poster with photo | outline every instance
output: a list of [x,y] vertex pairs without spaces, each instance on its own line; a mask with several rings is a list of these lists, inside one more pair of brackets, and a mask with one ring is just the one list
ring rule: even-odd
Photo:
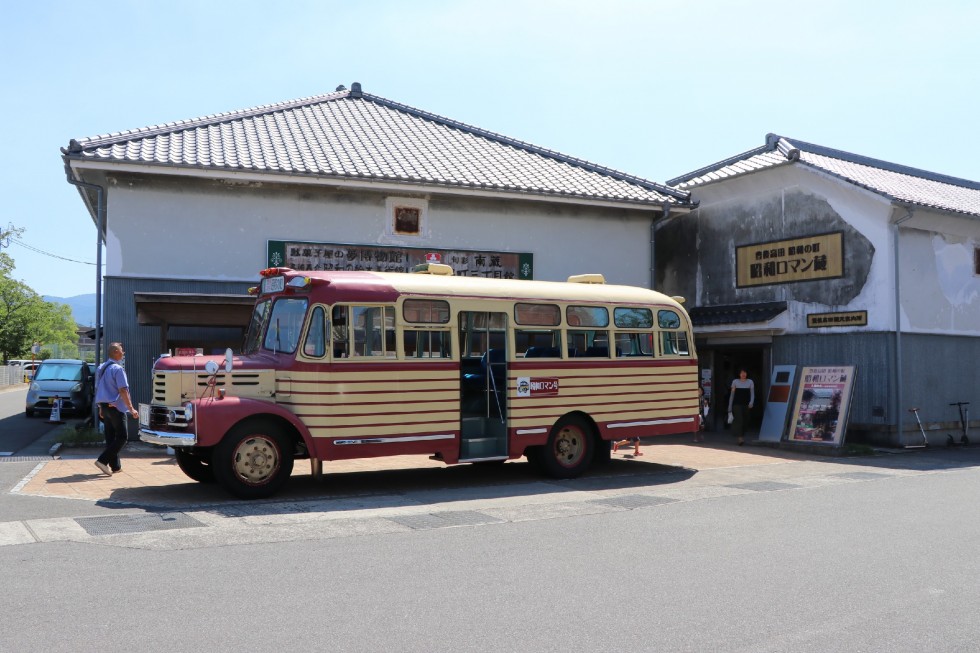
[[836,446],[842,445],[846,431],[848,413],[853,387],[856,366],[827,366],[823,367],[803,367],[788,437],[789,441],[825,444]]

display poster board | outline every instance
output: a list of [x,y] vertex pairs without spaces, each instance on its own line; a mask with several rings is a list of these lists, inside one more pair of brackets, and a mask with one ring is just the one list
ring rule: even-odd
[[804,442],[839,446],[843,444],[856,367],[852,366],[802,367],[795,406],[787,440],[798,442]]
[[765,410],[759,436],[761,441],[777,442],[781,441],[786,431],[786,425],[792,405],[793,392],[797,369],[796,365],[775,365],[773,369],[765,406]]

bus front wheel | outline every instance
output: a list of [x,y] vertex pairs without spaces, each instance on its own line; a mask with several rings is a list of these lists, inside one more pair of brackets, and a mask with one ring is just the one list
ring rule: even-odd
[[195,481],[203,483],[213,483],[215,480],[214,472],[209,459],[187,449],[181,448],[175,448],[175,458],[178,466],[185,475]]
[[214,449],[212,460],[215,477],[223,487],[236,496],[245,499],[259,499],[271,496],[279,490],[290,476],[293,466],[292,450],[288,439],[276,425],[265,421],[253,421],[238,426],[231,430]]
[[546,473],[555,478],[573,478],[579,475],[589,467],[594,453],[594,440],[591,426],[583,418],[573,415],[569,415],[560,419],[552,429],[545,447],[540,453],[540,463]]

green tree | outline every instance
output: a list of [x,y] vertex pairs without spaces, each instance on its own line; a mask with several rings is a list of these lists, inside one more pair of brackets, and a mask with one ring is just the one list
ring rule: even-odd
[[[0,252],[0,360],[30,357],[31,344],[36,341],[48,345],[77,346],[76,326],[69,306],[45,301],[23,281],[16,280],[11,276],[15,267],[13,259],[7,254]],[[8,235],[4,232],[0,237]]]

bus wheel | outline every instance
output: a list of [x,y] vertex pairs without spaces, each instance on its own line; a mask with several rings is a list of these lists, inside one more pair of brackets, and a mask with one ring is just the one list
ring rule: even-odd
[[195,481],[203,483],[213,483],[215,480],[214,471],[210,464],[209,459],[187,449],[181,448],[175,448],[175,457],[179,468],[190,478]]
[[612,443],[613,442],[601,439],[597,434],[594,440],[595,448],[595,452],[593,458],[593,465],[598,466],[604,465],[611,460],[611,453]]
[[545,472],[556,478],[574,478],[587,469],[593,457],[594,446],[592,429],[586,421],[579,417],[571,415],[560,419],[552,429],[547,442],[541,454],[541,464]]
[[229,492],[242,499],[256,499],[269,497],[279,490],[290,476],[293,466],[292,450],[287,439],[276,425],[263,421],[252,421],[238,426],[231,430],[214,449],[212,460],[215,477]]

